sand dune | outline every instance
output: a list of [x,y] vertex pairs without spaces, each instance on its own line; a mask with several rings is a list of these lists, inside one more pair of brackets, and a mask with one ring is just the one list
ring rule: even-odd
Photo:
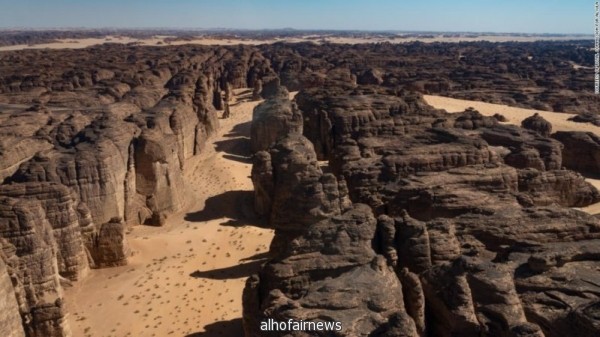
[[[461,112],[470,107],[474,108],[484,115],[491,116],[496,113],[500,113],[508,119],[508,123],[516,125],[520,125],[522,120],[536,113],[540,114],[542,117],[552,123],[553,131],[577,131],[592,132],[600,136],[600,127],[587,123],[578,123],[567,120],[575,114],[550,112],[537,110],[518,108],[503,105],[449,98],[440,96],[424,95],[426,102],[436,108],[440,109],[444,109],[450,112]],[[591,214],[596,214],[600,213],[600,202],[581,209]],[[600,190],[600,179],[585,178],[586,180]]]
[[134,254],[128,266],[92,271],[90,277],[70,288],[66,288],[66,296],[73,336],[241,336],[241,297],[246,278],[257,270],[264,259],[273,235],[271,230],[254,227],[244,216],[244,208],[249,207],[252,185],[250,178],[251,163],[248,158],[249,123],[256,102],[243,102],[232,106],[230,119],[221,120],[220,134],[208,144],[205,153],[189,160],[185,178],[190,203],[185,211],[170,218],[165,227],[135,226],[128,238]]

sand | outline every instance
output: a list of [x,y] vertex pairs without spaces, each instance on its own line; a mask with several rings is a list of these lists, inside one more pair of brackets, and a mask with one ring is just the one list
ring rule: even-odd
[[[600,136],[600,127],[587,123],[578,123],[567,120],[575,114],[550,112],[530,109],[519,108],[496,104],[449,98],[440,96],[424,95],[425,101],[432,106],[439,109],[444,109],[451,113],[456,112],[461,112],[470,107],[475,109],[485,116],[491,116],[496,113],[500,113],[508,119],[507,123],[517,125],[521,125],[522,120],[536,113],[540,114],[543,118],[549,121],[553,127],[553,131],[577,131],[592,132]],[[584,208],[578,208],[591,214],[600,214],[600,202]],[[600,190],[600,179],[595,179],[586,177],[586,180]]]
[[591,36],[570,35],[560,36],[541,36],[491,35],[470,36],[466,35],[456,35],[445,36],[441,34],[436,34],[429,36],[419,36],[400,34],[396,36],[389,36],[343,37],[327,35],[310,35],[294,37],[265,39],[235,38],[199,37],[186,40],[166,41],[170,36],[157,36],[143,39],[118,36],[108,36],[101,38],[64,39],[49,43],[30,45],[22,45],[0,46],[0,51],[10,51],[30,49],[78,49],[106,43],[120,43],[124,44],[133,43],[143,46],[195,45],[250,45],[271,44],[279,42],[297,43],[303,42],[348,44],[381,43],[398,43],[423,42],[427,43],[444,42],[450,43],[483,41],[500,42],[565,41],[570,40],[591,39]]
[[[210,141],[203,154],[195,157],[186,163],[185,179],[189,204],[184,211],[169,218],[167,225],[163,227],[136,226],[127,237],[134,254],[127,266],[92,271],[88,278],[65,289],[66,304],[73,336],[241,336],[242,292],[246,278],[257,271],[264,259],[273,235],[271,230],[256,227],[244,219],[242,204],[251,207],[252,184],[250,178],[251,164],[247,156],[249,151],[249,125],[253,109],[259,102],[232,103],[230,119],[220,119],[221,127],[218,136]],[[250,91],[246,90],[244,95],[249,96]]]
[[[232,103],[231,118],[222,120],[219,134],[207,145],[205,153],[191,159],[187,164],[185,175],[190,203],[184,211],[171,217],[165,227],[136,226],[127,237],[134,253],[128,266],[97,270],[93,270],[88,278],[64,290],[73,336],[242,336],[241,320],[242,312],[241,304],[242,292],[246,278],[257,271],[264,259],[273,235],[271,230],[256,227],[241,217],[240,205],[252,192],[252,185],[249,178],[251,165],[248,159],[248,136],[252,110],[257,102]],[[572,123],[566,120],[571,114],[556,113],[516,108],[500,105],[425,95],[425,100],[434,107],[457,113],[471,106],[487,116],[500,112],[514,124],[520,124],[521,120],[537,112],[553,123],[555,130],[591,131],[600,134],[600,128],[589,124]],[[600,213],[600,203],[583,209],[591,213]],[[240,96],[248,97],[250,90],[237,91]],[[600,180],[588,180],[599,188]]]

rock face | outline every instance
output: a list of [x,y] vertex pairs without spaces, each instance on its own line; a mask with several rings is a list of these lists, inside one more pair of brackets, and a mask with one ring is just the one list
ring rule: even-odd
[[[558,336],[573,334],[588,336],[600,333],[600,325],[594,311],[600,300],[597,295],[582,295],[600,281],[591,271],[600,267],[596,253],[600,237],[600,219],[568,207],[583,207],[600,201],[600,193],[578,173],[561,168],[571,134],[553,136],[556,140],[543,135],[548,128],[525,129],[501,124],[472,110],[452,115],[428,107],[414,93],[369,87],[340,85],[304,90],[297,95],[298,108],[304,113],[304,138],[293,132],[265,151],[256,153],[253,174],[257,210],[277,232],[270,249],[274,257],[264,265],[262,271],[248,280],[244,295],[244,320],[247,336],[258,336],[260,323],[267,319],[342,320],[350,328],[337,334],[345,336]],[[403,300],[386,306],[386,320],[371,320],[367,328],[357,330],[356,319],[349,315],[349,302],[369,318],[378,304],[363,306],[365,295],[378,300],[383,283],[389,297]],[[352,294],[341,298],[336,292],[341,288]],[[390,290],[396,282],[401,285],[399,293]],[[318,160],[328,159],[329,167],[319,164]],[[350,271],[356,283],[347,282]],[[283,332],[272,332],[273,336],[286,336]],[[321,166],[333,172],[324,174]],[[305,332],[298,335],[319,335]]]
[[303,125],[302,116],[295,103],[290,101],[288,97],[276,98],[269,99],[257,106],[253,112],[253,119],[251,127],[251,147],[254,152],[266,150],[273,143],[279,139],[291,133],[302,134]]
[[145,207],[151,215],[145,222],[157,225],[162,225],[167,215],[183,207],[183,200],[184,186],[182,178],[182,172],[178,155],[176,138],[173,134],[168,137],[153,129],[146,129],[135,143],[134,159],[136,176],[135,181],[136,192],[145,202]]
[[125,235],[125,225],[120,219],[116,218],[102,225],[94,231],[84,234],[86,245],[92,262],[92,266],[97,268],[104,267],[109,267],[126,265],[130,254],[130,250]]
[[541,135],[545,137],[549,137],[552,132],[552,127],[551,123],[546,120],[537,113],[527,118],[522,121],[521,126],[526,129],[532,130],[537,132]]
[[546,137],[541,136],[536,132],[522,129],[515,126],[505,125],[499,125],[493,128],[483,129],[481,137],[492,146],[501,147],[510,151],[504,154],[503,158],[505,163],[509,165],[520,169],[529,168],[535,168],[539,170],[554,170],[562,168],[562,145],[558,142]]
[[564,166],[570,169],[594,175],[600,173],[600,137],[592,133],[586,132],[567,132],[559,131],[552,135],[553,138],[561,142],[564,146],[562,153],[563,156]]
[[[278,141],[268,152],[260,152],[256,157],[256,168],[268,168],[252,177],[257,190],[270,197],[261,204],[270,204],[264,209],[271,209],[269,223],[277,231],[270,248],[275,257],[264,266],[260,273],[250,278],[244,291],[244,325],[247,336],[278,336],[284,333],[266,333],[260,330],[260,323],[268,319],[283,321],[291,318],[295,320],[314,321],[332,320],[341,322],[344,336],[358,336],[389,333],[398,319],[402,322],[403,336],[418,336],[416,325],[405,310],[401,283],[385,262],[382,256],[377,256],[370,246],[374,235],[376,221],[368,206],[350,203],[343,181],[339,181],[331,174],[324,174],[317,164],[316,154],[311,143],[300,134],[292,134]],[[318,336],[320,332],[315,331],[298,334],[304,336]],[[257,194],[257,198],[263,198],[262,193]]]
[[57,246],[51,225],[46,218],[46,212],[42,201],[34,200],[26,200],[0,197],[0,242],[2,249],[2,257],[5,261],[7,266],[6,270],[11,279],[19,309],[24,330],[27,336],[46,336],[57,337],[70,336],[70,332],[62,305],[62,290],[59,280],[59,270],[57,264]]
[[25,333],[22,325],[21,318],[19,314],[19,306],[15,296],[16,293],[9,275],[5,261],[6,258],[3,253],[0,257],[0,312],[2,312],[2,316],[0,316],[0,333],[2,336],[13,337],[25,337]]
[[[71,280],[79,280],[87,274],[89,267],[87,256],[81,234],[82,229],[78,215],[76,202],[71,191],[63,185],[52,183],[25,183],[21,184],[0,185],[0,195],[5,197],[38,201],[43,211],[37,214],[42,218],[38,221],[44,221],[48,223],[54,238],[51,245],[56,245],[56,261],[59,271],[62,276]],[[94,226],[89,222],[88,226]]]
[[[0,214],[0,221],[7,223],[0,236],[13,246],[6,246],[7,272],[0,274],[0,281],[10,275],[19,310],[8,315],[5,322],[13,334],[12,319],[19,314],[26,336],[69,336],[58,277],[74,281],[82,279],[90,268],[126,265],[130,253],[125,235],[127,227],[140,224],[162,225],[170,215],[186,205],[183,173],[188,159],[201,153],[207,140],[218,128],[217,109],[225,107],[221,92],[230,100],[234,88],[247,87],[265,77],[276,78],[264,57],[250,48],[241,49],[180,47],[176,52],[123,46],[104,46],[75,53],[64,50],[45,56],[36,52],[15,53],[10,67],[6,66],[4,54],[0,58],[1,73],[16,80],[12,85],[0,80],[0,197],[14,203],[14,209]],[[33,226],[32,222],[46,225],[37,229],[40,236],[33,247],[27,246],[27,229],[17,236],[14,227],[24,221],[23,226]],[[29,202],[36,205],[35,219],[16,220]],[[40,65],[47,61],[54,64],[44,71]],[[274,95],[283,95],[287,91],[275,90]],[[77,71],[72,70],[71,64],[76,64]]]
[[[14,328],[16,313],[8,285],[0,288],[9,315],[2,317],[1,333],[32,336],[68,336],[58,277],[80,280],[90,268],[125,265],[129,251],[124,234],[126,227],[141,224],[160,225],[186,204],[183,176],[190,158],[201,153],[208,138],[218,129],[218,110],[227,108],[233,89],[253,87],[253,99],[268,99],[255,110],[251,142],[256,153],[252,176],[256,188],[255,209],[278,231],[272,249],[276,257],[248,284],[245,297],[245,326],[250,335],[260,334],[255,323],[264,318],[342,319],[346,335],[399,336],[453,335],[528,336],[598,335],[596,274],[591,273],[597,263],[595,218],[563,208],[585,206],[598,201],[598,192],[573,171],[598,173],[597,138],[589,133],[557,133],[550,139],[551,126],[537,115],[527,119],[524,128],[499,124],[500,116],[488,118],[471,109],[453,116],[427,106],[419,95],[429,93],[537,109],[581,113],[585,121],[600,104],[600,98],[588,90],[594,74],[584,68],[574,71],[570,63],[588,65],[593,56],[589,41],[572,42],[429,44],[318,45],[309,43],[227,47],[171,46],[162,48],[106,45],[77,50],[25,50],[0,54],[0,190],[4,269],[0,268],[0,286],[10,279],[23,329]],[[294,104],[284,86],[299,93]]]

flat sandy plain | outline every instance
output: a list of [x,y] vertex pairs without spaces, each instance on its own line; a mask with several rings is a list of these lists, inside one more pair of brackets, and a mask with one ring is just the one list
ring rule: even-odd
[[395,37],[347,37],[308,35],[299,37],[264,39],[199,37],[186,40],[169,41],[170,36],[156,36],[146,39],[142,39],[120,36],[107,36],[103,38],[66,39],[51,43],[31,45],[16,45],[0,47],[0,51],[8,51],[28,49],[78,49],[106,43],[117,43],[126,44],[133,43],[146,46],[169,46],[190,44],[203,45],[235,45],[242,44],[249,45],[270,44],[280,42],[287,42],[294,43],[311,41],[315,43],[326,43],[353,44],[386,42],[395,43],[406,43],[418,41],[429,43],[440,42],[473,42],[477,41],[506,42],[510,41],[523,42],[550,40],[554,41],[559,40],[592,39],[592,37],[580,35],[551,36],[487,35],[476,36],[470,35],[457,36],[453,35],[446,36],[436,35],[417,37],[410,35],[399,35]]
[[203,153],[186,162],[185,181],[190,202],[184,211],[169,218],[165,227],[135,226],[127,238],[134,254],[127,266],[92,271],[87,279],[65,288],[66,302],[73,336],[243,336],[241,321],[242,313],[242,291],[247,277],[259,270],[273,236],[272,231],[258,227],[244,216],[244,208],[253,207],[250,203],[253,187],[250,179],[251,165],[249,157],[249,132],[252,110],[259,102],[232,103],[230,119],[220,119],[221,126],[218,135],[210,140]]

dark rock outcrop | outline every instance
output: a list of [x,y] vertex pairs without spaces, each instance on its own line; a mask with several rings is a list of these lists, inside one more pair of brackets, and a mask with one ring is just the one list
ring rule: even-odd
[[552,135],[552,137],[562,143],[564,147],[562,153],[564,166],[575,171],[596,175],[600,172],[600,137],[590,132],[569,132],[559,131]]
[[527,118],[522,121],[521,126],[526,129],[532,130],[537,132],[544,137],[549,137],[552,132],[552,124],[546,120],[541,116],[537,112],[535,114]]
[[596,126],[600,126],[600,117],[598,114],[590,112],[586,112],[579,114],[572,117],[567,120],[580,123],[588,123],[592,124]]
[[115,218],[89,233],[84,234],[86,245],[91,258],[92,267],[99,268],[126,265],[130,254],[131,253],[125,236],[125,225],[120,219]]
[[[402,284],[406,312],[414,323],[417,333],[440,336],[556,336],[567,333],[568,317],[578,317],[575,329],[585,335],[598,331],[591,309],[597,301],[596,294],[580,302],[577,287],[589,274],[568,274],[584,265],[597,266],[597,257],[591,248],[599,238],[600,222],[597,218],[565,207],[581,207],[600,201],[600,193],[579,174],[562,168],[563,145],[538,133],[514,126],[502,125],[471,110],[453,116],[434,110],[419,102],[419,98],[406,93],[364,89],[360,87],[340,87],[305,91],[298,94],[299,108],[307,115],[303,133],[323,145],[321,156],[328,159],[333,172],[346,181],[351,201],[367,203],[378,216],[373,242],[374,249],[382,254]],[[572,283],[560,286],[551,277],[573,275]],[[275,213],[284,206],[272,206]],[[394,331],[390,320],[386,329]]]
[[507,125],[499,125],[492,128],[484,129],[481,136],[489,145],[502,147],[508,149],[510,152],[503,156],[504,162],[509,165],[520,169],[529,168],[535,168],[539,170],[554,170],[562,168],[562,145],[558,142],[540,135],[536,132],[522,129],[515,126]]
[[[270,318],[280,322],[289,318],[299,321],[315,321],[330,320],[342,323],[342,331],[336,333],[347,336],[391,333],[395,321],[400,320],[404,323],[402,336],[418,336],[416,325],[405,310],[401,283],[385,262],[384,258],[375,254],[371,247],[371,240],[374,235],[376,221],[367,205],[353,204],[348,200],[346,187],[331,174],[324,174],[317,164],[316,155],[311,143],[301,135],[293,134],[280,140],[267,152],[260,153],[256,158],[256,168],[271,167],[261,174],[253,175],[257,191],[265,191],[271,201],[270,225],[277,230],[271,246],[271,252],[275,257],[264,266],[259,274],[248,279],[244,293],[244,325],[247,336],[283,335],[283,332],[260,332],[260,322]],[[316,336],[322,333],[317,331],[306,331],[298,334],[304,336]],[[273,182],[265,185],[269,175]]]
[[302,115],[294,102],[290,101],[288,97],[276,98],[268,99],[256,107],[253,112],[253,118],[251,128],[251,145],[252,151],[256,152],[266,150],[273,143],[279,139],[289,134],[302,134],[303,124]]

